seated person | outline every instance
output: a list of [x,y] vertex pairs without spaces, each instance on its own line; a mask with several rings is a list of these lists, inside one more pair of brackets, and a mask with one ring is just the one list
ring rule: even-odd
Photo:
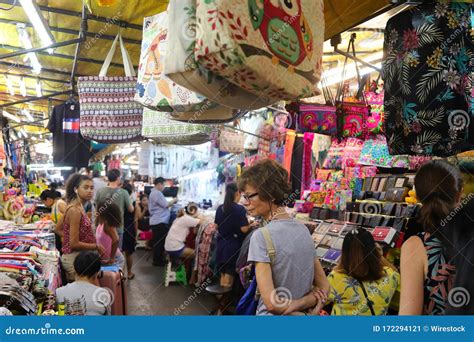
[[361,227],[347,234],[343,242],[342,253],[340,262],[328,276],[328,280],[331,286],[327,302],[333,302],[332,315],[386,315],[393,296],[400,283],[400,276],[394,267],[383,257],[381,249],[375,242],[371,233]]
[[185,247],[185,242],[191,228],[198,226],[203,221],[198,218],[198,208],[196,204],[190,203],[184,208],[180,209],[167,235],[165,242],[165,249],[169,256],[173,259],[181,258],[185,259],[194,257],[194,249]]
[[104,265],[113,265],[118,267],[123,270],[124,269],[125,259],[119,248],[119,237],[117,230],[120,224],[121,213],[117,205],[116,205],[107,201],[97,205],[96,222],[97,227],[96,232],[96,238],[97,244],[102,246],[105,250],[105,253],[101,255],[102,263]]
[[85,315],[110,315],[110,306],[112,298],[107,289],[96,286],[98,282],[97,277],[101,267],[100,256],[96,251],[81,251],[74,260],[74,267],[76,274],[76,281],[60,288],[56,289],[57,305],[80,302],[83,306],[81,311]]

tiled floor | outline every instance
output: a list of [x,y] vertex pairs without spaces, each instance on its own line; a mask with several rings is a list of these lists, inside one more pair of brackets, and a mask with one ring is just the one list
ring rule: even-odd
[[202,288],[197,288],[193,286],[185,287],[176,283],[171,283],[169,287],[164,287],[164,267],[156,267],[151,264],[151,259],[147,260],[149,254],[143,250],[138,250],[134,255],[134,272],[136,275],[134,279],[126,282],[125,287],[127,291],[128,311],[128,315],[208,315],[215,308],[216,304],[214,297],[210,295]]

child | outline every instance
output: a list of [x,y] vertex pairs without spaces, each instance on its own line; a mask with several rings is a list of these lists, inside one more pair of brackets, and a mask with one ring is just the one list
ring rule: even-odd
[[183,209],[180,209],[176,218],[169,231],[165,241],[165,251],[173,258],[183,258],[185,259],[194,257],[194,249],[185,247],[185,242],[191,228],[198,226],[202,221],[198,218],[198,209],[197,204],[191,203]]
[[125,260],[119,248],[119,236],[116,229],[120,226],[120,220],[121,214],[118,207],[110,201],[106,201],[97,205],[96,220],[97,229],[96,232],[96,239],[98,244],[104,247],[105,251],[101,256],[102,265],[112,265],[117,266],[121,269],[123,269]]

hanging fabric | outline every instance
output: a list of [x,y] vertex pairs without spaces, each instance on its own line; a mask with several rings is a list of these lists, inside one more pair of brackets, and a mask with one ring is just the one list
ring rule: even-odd
[[289,2],[257,1],[197,0],[197,23],[196,52],[195,57],[198,63],[242,88],[258,96],[275,102],[284,99],[295,99],[314,96],[320,93],[316,86],[320,78],[324,27],[323,0],[305,0]]
[[[135,73],[132,62],[123,42],[120,31],[114,40],[98,76],[84,76],[78,78],[78,89],[80,101],[80,129],[81,133],[85,138],[105,143],[120,143],[137,141],[141,140],[142,118],[143,109],[141,105],[133,100],[136,81]],[[106,76],[107,72],[116,49],[117,41],[119,41],[126,76]]]
[[384,100],[385,118],[385,133],[391,154],[402,154],[436,156],[443,157],[474,149],[474,124],[472,108],[472,77],[474,70],[472,59],[474,52],[473,39],[471,35],[472,27],[472,3],[458,1],[446,2],[438,1],[434,4],[430,3],[422,4],[404,11],[391,18],[386,25],[384,47],[383,73],[385,96]]
[[168,35],[171,43],[167,46],[166,53],[164,73],[172,80],[178,84],[197,93],[202,94],[215,103],[217,103],[238,109],[241,108],[248,110],[261,108],[269,105],[271,101],[266,100],[246,91],[217,75],[195,61],[196,25],[196,0],[171,0],[168,7],[169,19]]
[[304,144],[302,170],[301,194],[306,190],[310,189],[311,181],[313,172],[312,161],[312,149],[314,137],[314,133],[310,133],[306,132],[308,133],[304,133]]
[[295,143],[296,134],[294,130],[287,130],[286,135],[284,158],[283,167],[287,170],[289,175],[290,175],[291,171],[291,167],[292,161],[294,142]]

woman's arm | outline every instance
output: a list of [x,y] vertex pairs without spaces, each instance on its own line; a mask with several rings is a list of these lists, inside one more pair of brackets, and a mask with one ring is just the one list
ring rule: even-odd
[[59,203],[57,208],[59,212],[62,216],[65,214],[67,208],[67,204],[63,201],[61,199],[60,203]]
[[115,227],[109,227],[108,225],[104,225],[104,231],[107,235],[111,237],[111,250],[108,263],[112,263],[115,261],[115,257],[118,249],[119,243],[119,237]]
[[427,257],[425,249],[421,240],[419,237],[413,236],[404,243],[401,250],[401,259],[400,263],[401,269],[401,290],[399,315],[421,315],[423,311],[424,291],[425,267],[427,264]]
[[329,282],[321,265],[319,259],[316,258],[314,262],[314,277],[313,282],[314,286],[311,292],[299,299],[292,301],[291,305],[285,312],[285,314],[289,314],[295,311],[302,311],[312,307],[316,307],[313,311],[314,314],[319,314],[319,312],[325,304],[329,291],[330,287]]
[[57,224],[55,225],[54,232],[62,239],[64,235],[63,225],[64,221],[64,216],[61,216]]
[[262,299],[265,306],[269,312],[275,315],[282,315],[287,310],[290,305],[290,300],[286,298],[280,298],[276,292],[275,289],[272,277],[272,272],[270,263],[256,262],[255,267],[258,288]]
[[98,248],[97,244],[93,243],[86,243],[79,240],[79,233],[81,217],[81,212],[78,208],[71,207],[68,212],[67,216],[64,220],[69,222],[70,236],[70,246],[73,251],[92,250],[97,250]]

